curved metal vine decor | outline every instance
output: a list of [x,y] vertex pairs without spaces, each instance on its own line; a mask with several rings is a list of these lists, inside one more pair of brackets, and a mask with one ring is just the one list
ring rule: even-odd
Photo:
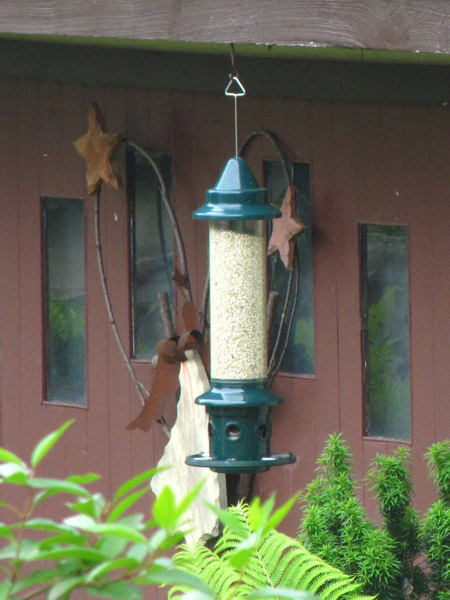
[[[299,259],[297,246],[295,246],[294,255],[294,269],[290,271],[287,285],[287,289],[280,320],[272,349],[270,353],[268,371],[268,376],[269,384],[271,383],[281,367],[287,349],[295,315],[300,286]],[[244,155],[253,141],[257,138],[261,136],[268,140],[274,149],[281,163],[286,184],[286,188],[293,185],[291,171],[289,168],[290,162],[280,140],[270,131],[263,129],[259,129],[252,132],[245,138],[240,147],[239,152],[240,156]],[[275,260],[276,261],[275,268],[279,261],[279,257],[277,253]],[[276,290],[270,289],[269,298]]]

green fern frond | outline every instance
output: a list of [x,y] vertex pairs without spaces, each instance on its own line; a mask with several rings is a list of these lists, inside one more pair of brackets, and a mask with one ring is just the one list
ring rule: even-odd
[[[236,571],[213,552],[201,544],[197,544],[193,549],[186,546],[181,546],[174,558],[176,565],[186,571],[196,575],[222,597],[225,597],[233,587],[241,586],[240,577]],[[171,589],[169,595],[169,600],[174,600],[182,596],[187,590],[178,586]]]
[[327,586],[321,594],[321,597],[325,600],[338,600],[344,597],[346,598],[353,597],[354,593],[361,590],[361,585],[354,582],[350,577],[347,581],[343,580],[339,580]]
[[[370,600],[362,595],[362,586],[337,568],[329,565],[319,557],[311,553],[298,541],[274,530],[267,535],[259,545],[250,560],[244,573],[240,574],[230,566],[228,560],[242,540],[240,536],[225,527],[223,535],[216,545],[213,551],[198,545],[193,551],[185,547],[177,553],[175,560],[177,565],[199,576],[222,599],[229,595],[236,599],[245,598],[253,590],[269,587],[276,587],[307,591],[315,594],[322,600]],[[248,519],[248,505],[241,504],[230,509],[239,519],[250,535],[251,529]],[[169,599],[174,600],[184,591],[179,588],[172,590]]]

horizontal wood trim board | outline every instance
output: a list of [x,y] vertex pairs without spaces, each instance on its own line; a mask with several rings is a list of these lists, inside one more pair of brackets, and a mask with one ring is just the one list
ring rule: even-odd
[[62,3],[51,0],[2,0],[0,11],[1,31],[13,33],[79,35],[98,37],[109,37],[226,43],[233,42],[289,45],[316,44],[352,47],[450,53],[450,4],[445,0],[416,0],[412,3],[401,0],[287,0],[278,3],[271,0],[191,0],[187,1],[173,0],[109,0],[105,2],[87,2],[83,0],[66,0]]
[[[182,90],[204,92],[223,93],[230,69],[229,57],[153,52],[112,48],[90,47],[12,40],[0,40],[0,77],[98,85],[114,85],[155,90]],[[337,100],[443,104],[450,99],[450,80],[447,67],[435,65],[366,64],[339,62],[269,59],[240,57],[238,63],[240,75],[249,95],[256,96],[294,98],[306,100]]]

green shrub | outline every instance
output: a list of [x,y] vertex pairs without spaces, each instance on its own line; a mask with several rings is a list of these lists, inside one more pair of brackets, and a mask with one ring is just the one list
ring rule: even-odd
[[432,597],[438,600],[450,600],[450,441],[446,440],[432,446],[426,456],[428,460],[429,468],[439,494],[439,498],[429,510],[422,525],[420,535],[430,568],[430,581],[432,592]]
[[352,455],[339,434],[338,436],[331,436],[318,462],[319,475],[308,487],[304,497],[304,512],[299,538],[309,550],[350,575],[354,575],[363,585],[364,591],[369,594],[377,594],[385,600],[401,598],[401,564],[395,552],[395,544],[388,532],[374,526],[367,517],[365,511],[356,496],[351,464]]
[[356,494],[356,487],[352,475],[352,455],[340,435],[332,435],[318,461],[318,475],[308,487],[303,497],[303,512],[299,535],[300,540],[307,548],[343,571],[354,576],[362,585],[365,593],[376,594],[383,600],[410,600],[430,597],[437,600],[450,600],[450,440],[433,445],[426,455],[431,473],[439,494],[439,500],[433,504],[425,515],[420,516],[411,505],[412,482],[410,472],[410,455],[406,448],[400,447],[390,456],[379,454],[373,462],[368,477],[385,521],[380,525],[375,525],[369,519]]

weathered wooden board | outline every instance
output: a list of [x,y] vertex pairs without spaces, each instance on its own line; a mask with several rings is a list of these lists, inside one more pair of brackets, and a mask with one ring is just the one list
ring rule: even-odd
[[181,392],[177,408],[177,420],[171,431],[171,437],[157,466],[169,468],[154,476],[151,482],[151,488],[157,496],[167,484],[174,490],[178,503],[200,482],[204,482],[199,495],[185,515],[189,522],[190,530],[186,537],[187,544],[193,545],[201,539],[218,535],[219,531],[217,517],[205,505],[204,500],[223,509],[226,505],[226,487],[224,475],[214,473],[208,469],[202,469],[185,465],[186,456],[207,450],[209,446],[208,433],[208,420],[205,409],[195,404],[195,398],[210,389],[209,381],[200,357],[196,351],[187,351],[188,360],[180,364],[180,378]]
[[83,36],[227,43],[234,42],[275,45],[333,45],[349,47],[450,53],[450,6],[446,0],[418,0],[414,2],[375,0],[284,0],[278,3],[271,0],[254,0],[244,2],[240,0],[200,0],[178,1],[156,0],[150,3],[146,0],[111,0],[107,2],[87,2],[83,0],[67,0],[60,2],[49,0],[3,0],[0,9],[1,31],[19,33]]

